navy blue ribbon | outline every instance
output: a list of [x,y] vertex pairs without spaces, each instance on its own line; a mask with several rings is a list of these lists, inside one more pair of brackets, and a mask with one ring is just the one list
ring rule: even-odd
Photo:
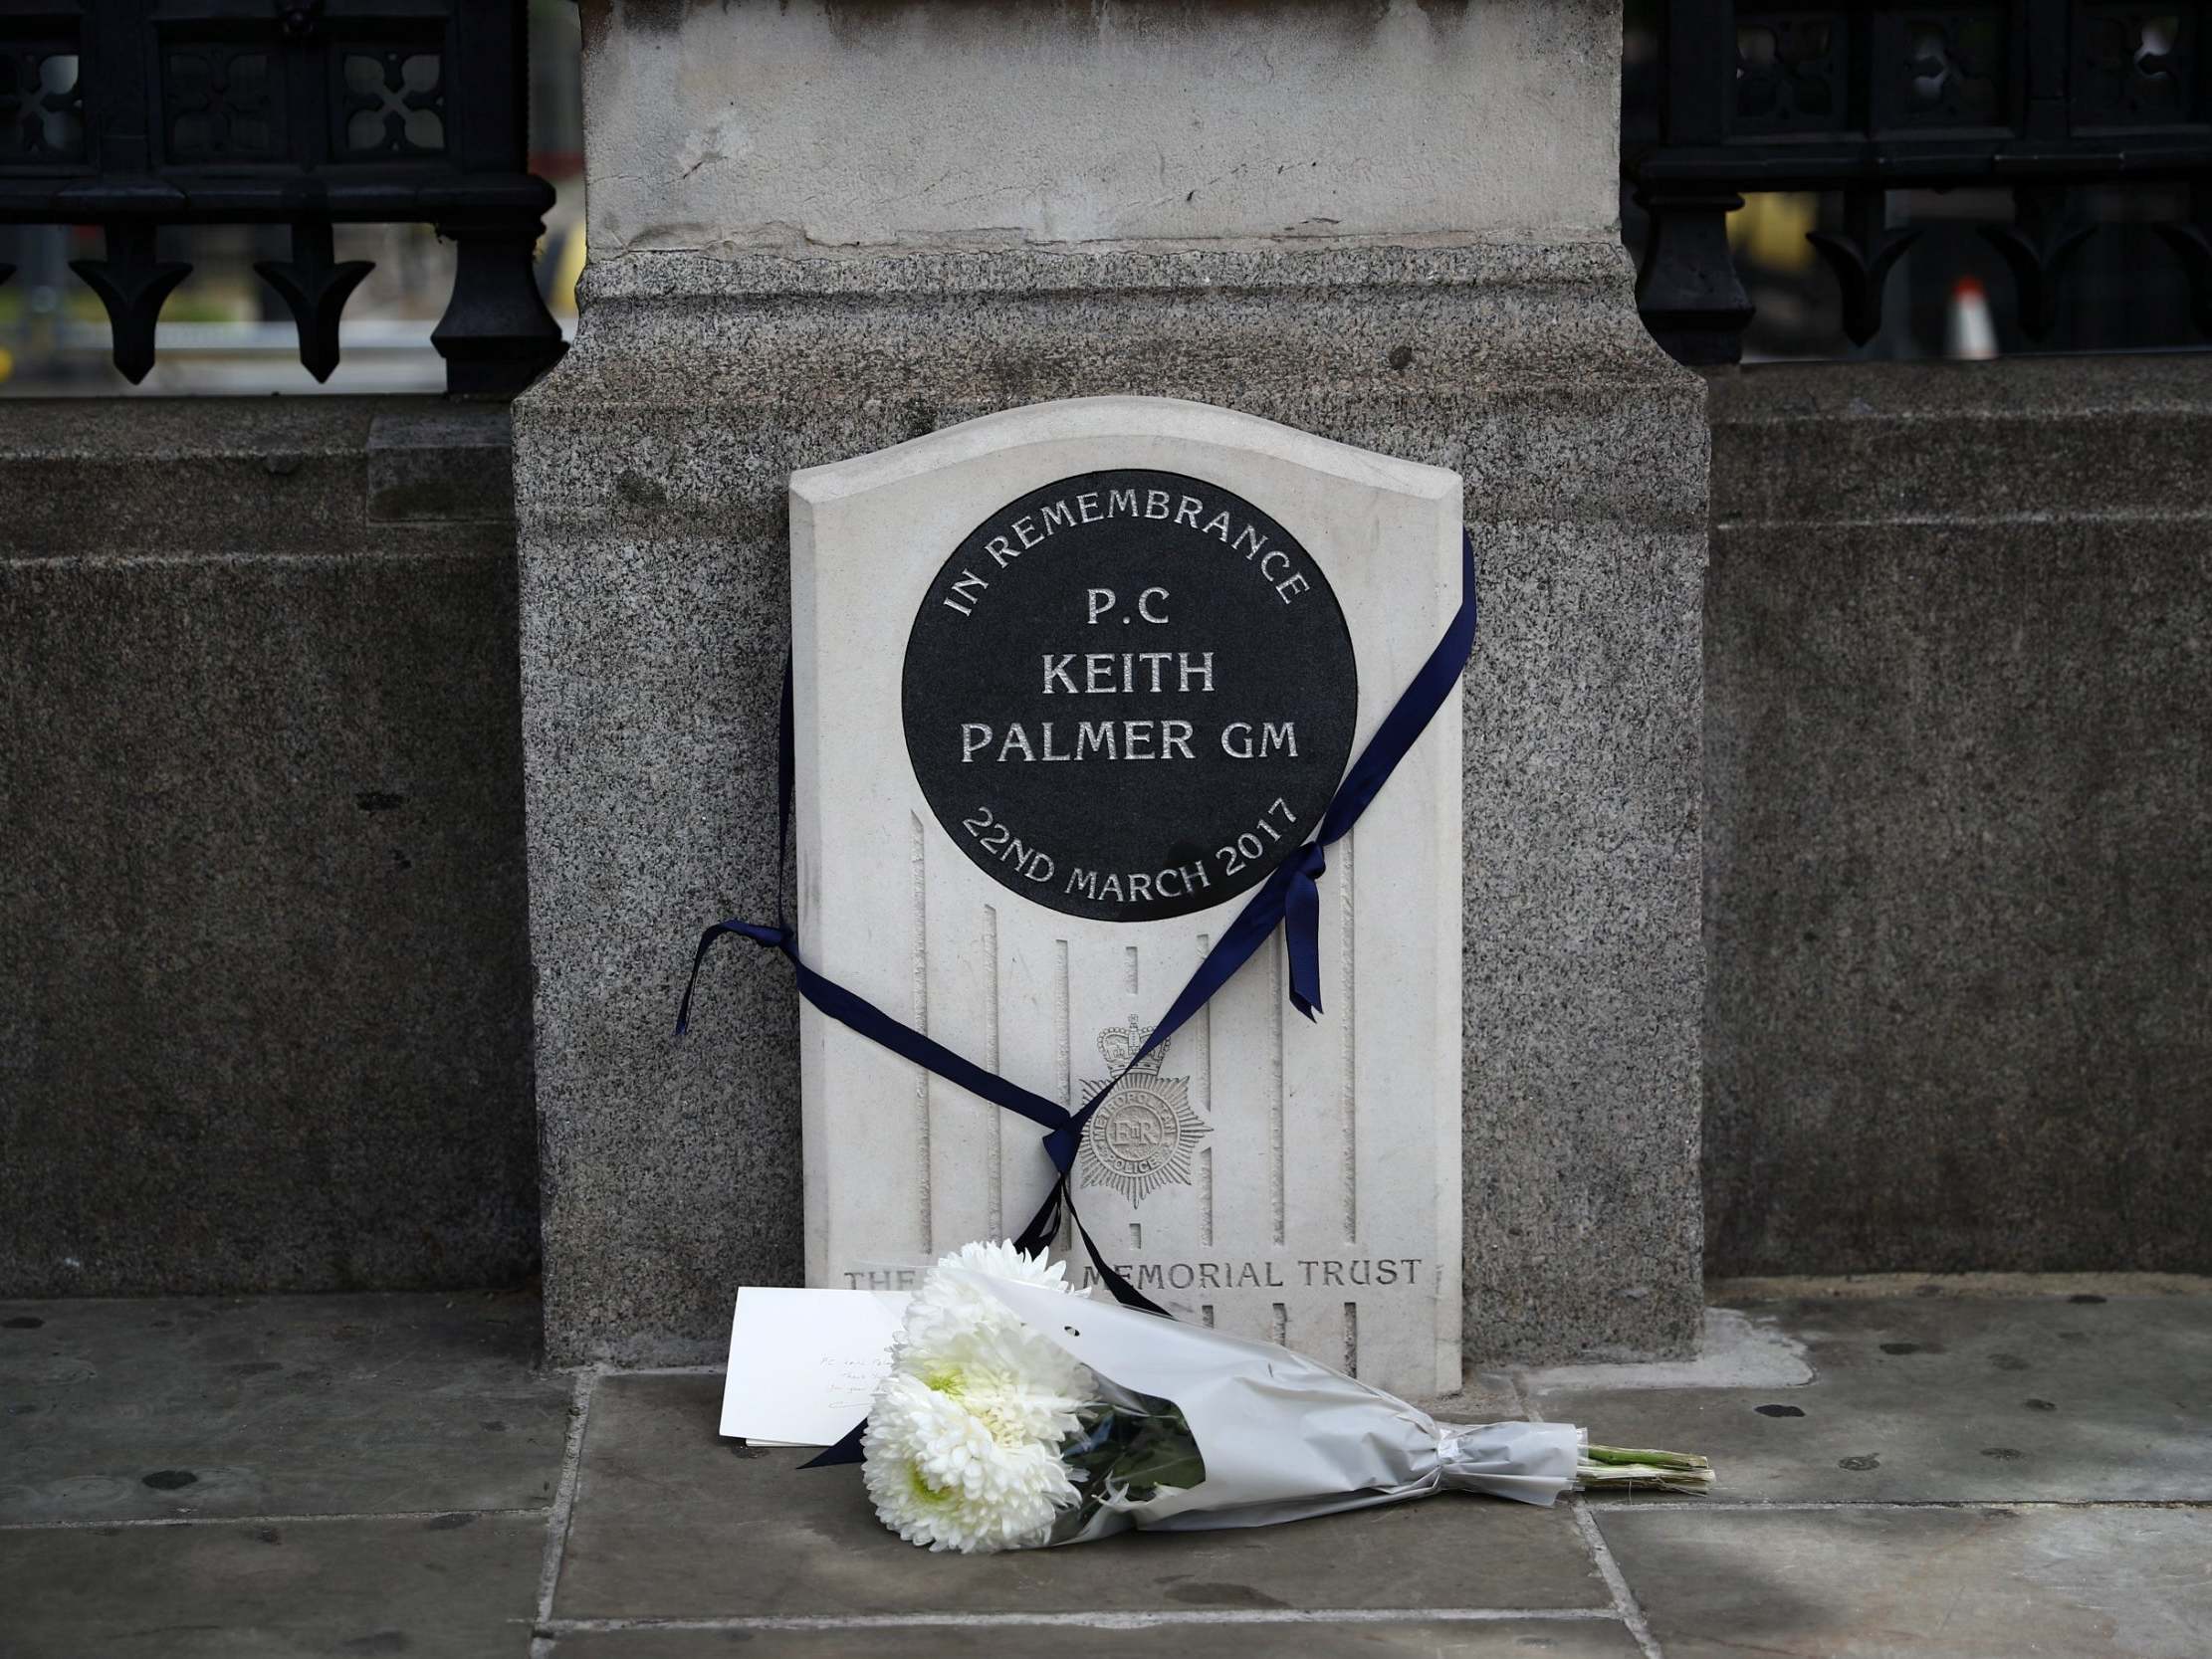
[[[700,967],[718,939],[733,934],[780,952],[792,965],[800,995],[834,1020],[978,1096],[1045,1128],[1044,1146],[1058,1177],[1037,1212],[1013,1243],[1026,1252],[1045,1250],[1057,1234],[1064,1210],[1106,1288],[1119,1303],[1168,1317],[1107,1262],[1076,1213],[1070,1177],[1086,1127],[1116,1084],[1145,1057],[1162,1046],[1244,964],[1279,923],[1284,928],[1290,1000],[1310,1020],[1320,1013],[1318,881],[1326,868],[1326,850],[1350,830],[1450,694],[1471,655],[1477,620],[1477,578],[1471,539],[1462,533],[1462,601],[1442,637],[1345,776],[1311,840],[1275,869],[1213,947],[1144,1044],[1076,1113],[981,1068],[809,968],[798,953],[795,932],[785,924],[782,898],[794,769],[792,683],[787,661],[780,707],[776,920],[774,928],[732,920],[707,928],[700,939],[676,1023],[676,1036],[685,1034]],[[859,1461],[858,1427],[805,1467]]]

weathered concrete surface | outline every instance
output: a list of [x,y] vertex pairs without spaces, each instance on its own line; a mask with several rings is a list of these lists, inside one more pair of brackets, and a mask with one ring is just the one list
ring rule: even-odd
[[1753,1318],[1732,1304],[1706,1308],[1696,1354],[1681,1359],[1573,1363],[1524,1369],[1517,1373],[1524,1391],[1569,1386],[1580,1388],[1676,1388],[1701,1390],[1732,1387],[1795,1387],[1814,1380],[1804,1347],[1769,1318]]
[[1463,232],[1566,240],[1606,233],[1615,221],[1618,7],[1604,0],[1391,0],[1268,8],[1217,0],[1169,7],[1129,0],[1080,5],[835,3],[711,6],[652,0],[585,0],[583,15],[591,248],[596,259],[644,249],[831,251],[929,243],[987,247],[1138,241],[1304,241]]
[[550,1506],[561,1463],[570,1390],[565,1379],[536,1370],[538,1303],[528,1295],[468,1293],[449,1295],[0,1302],[0,1526],[134,1522],[166,1519],[527,1509]]
[[300,1654],[404,1655],[409,1659],[527,1659],[545,1530],[542,1516],[451,1516],[0,1533],[0,1604],[6,1607],[5,1652],[18,1659],[293,1659]]
[[875,260],[636,255],[592,267],[576,348],[516,410],[539,1093],[546,1164],[548,1347],[555,1357],[679,1363],[720,1356],[736,1286],[796,1282],[801,1268],[794,993],[779,959],[731,947],[707,963],[688,1041],[667,1035],[699,928],[715,919],[774,915],[774,715],[787,634],[786,475],[1013,403],[1118,390],[1211,400],[1352,444],[1460,471],[1484,580],[1485,617],[1465,699],[1466,1338],[1470,1359],[1687,1350],[1698,1327],[1700,596],[1705,548],[1701,385],[1660,357],[1638,323],[1619,247],[1589,243],[1306,252],[916,254]]
[[1121,1536],[1079,1548],[964,1557],[930,1553],[901,1542],[876,1519],[857,1466],[798,1472],[806,1453],[718,1441],[719,1375],[605,1377],[593,1392],[554,1614],[560,1619],[793,1617],[834,1609],[839,1615],[1139,1612],[1167,1605],[1185,1611],[1252,1609],[1419,1609],[1468,1603],[1516,1608],[1609,1608],[1611,1599],[1565,1509],[1428,1500],[1322,1518],[1285,1528]]
[[[1325,1622],[1307,1619],[1201,1624],[1171,1622],[1130,1627],[1093,1625],[905,1625],[889,1628],[746,1629],[745,1659],[1028,1659],[1047,1650],[1058,1659],[1249,1659],[1294,1651],[1299,1659],[1636,1659],[1642,1650],[1623,1624],[1607,1618],[1488,1617]],[[728,1630],[667,1627],[563,1633],[552,1648],[553,1659],[726,1659],[732,1647]]]
[[2175,356],[1944,365],[1773,366],[1713,378],[1713,554],[1706,633],[1708,1062],[1705,1173],[1708,1268],[1722,1274],[1904,1270],[2204,1269],[2212,1265],[2212,1209],[2202,1199],[2212,1148],[2212,866],[2202,854],[2212,823],[2212,358]]
[[1719,1475],[1719,1498],[1765,1502],[2203,1502],[2212,1499],[2212,1448],[2203,1378],[2212,1371],[2212,1283],[2166,1280],[2161,1293],[2116,1277],[2101,1293],[2029,1286],[2002,1300],[1945,1293],[1892,1297],[1804,1295],[1741,1309],[1757,1325],[1804,1346],[1814,1379],[1796,1386],[1763,1380],[1727,1387],[1635,1387],[1605,1366],[1525,1378],[1529,1406],[1546,1419],[1584,1424],[1603,1442],[1695,1450],[1710,1457]]
[[0,405],[0,1293],[27,1295],[513,1284],[537,1257],[511,493],[504,409],[453,410],[431,399],[17,401]]
[[1600,1521],[1666,1659],[1735,1659],[1746,1653],[1818,1655],[1830,1659],[2009,1659],[2017,1655],[2096,1655],[2100,1659],[2196,1659],[2205,1651],[2204,1562],[2212,1548],[2212,1514],[2201,1510],[1949,1510],[1920,1508],[1800,1513],[1651,1511],[1604,1514]]

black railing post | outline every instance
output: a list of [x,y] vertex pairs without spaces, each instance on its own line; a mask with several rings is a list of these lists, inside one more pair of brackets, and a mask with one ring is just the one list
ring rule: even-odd
[[1755,311],[1736,272],[1727,241],[1726,215],[1743,205],[1741,196],[1730,190],[1641,187],[1636,199],[1650,217],[1636,290],[1639,311],[1652,336],[1678,361],[1697,367],[1733,363],[1741,358],[1742,336]]
[[[456,213],[439,217],[437,229],[458,247],[456,278],[449,305],[431,338],[447,363],[449,392],[462,395],[506,395],[519,392],[562,354],[566,343],[537,289],[533,259],[553,193],[540,183],[536,195],[496,213]],[[518,16],[500,17],[498,7],[462,6],[452,23],[457,47],[467,60],[483,66],[477,94],[450,107],[452,127],[449,139],[462,166],[475,173],[520,175],[525,171],[528,147],[528,41]]]
[[562,331],[547,310],[536,284],[533,253],[544,226],[534,218],[519,224],[511,218],[490,222],[440,221],[438,233],[457,244],[456,280],[447,309],[432,335],[432,342],[447,362],[448,391],[456,395],[490,396],[518,394],[566,350]]
[[[1638,309],[1654,337],[1678,361],[1699,366],[1739,361],[1742,333],[1755,312],[1736,273],[1726,237],[1726,216],[1743,205],[1733,183],[1682,178],[1641,179],[1636,198],[1650,217],[1637,288]],[[1736,57],[1732,7],[1727,0],[1674,0],[1661,23],[1656,117],[1660,146],[1719,144],[1724,140],[1734,92]]]

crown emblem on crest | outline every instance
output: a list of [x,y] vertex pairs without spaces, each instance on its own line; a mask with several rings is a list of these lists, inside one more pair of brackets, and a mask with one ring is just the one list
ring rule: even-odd
[[[1121,1193],[1134,1206],[1163,1184],[1191,1184],[1198,1145],[1212,1128],[1190,1105],[1188,1077],[1165,1078],[1160,1073],[1169,1045],[1165,1043],[1130,1065],[1157,1029],[1135,1022],[1099,1031],[1098,1049],[1118,1077],[1093,1118],[1082,1142],[1079,1166],[1085,1184],[1107,1186]],[[1081,1087],[1087,1096],[1107,1087],[1106,1080],[1085,1080]]]
[[1128,1068],[1132,1076],[1159,1076],[1169,1044],[1163,1044],[1131,1065],[1131,1059],[1151,1038],[1156,1028],[1133,1023],[1129,1026],[1108,1028],[1099,1033],[1098,1046],[1107,1063],[1118,1073]]

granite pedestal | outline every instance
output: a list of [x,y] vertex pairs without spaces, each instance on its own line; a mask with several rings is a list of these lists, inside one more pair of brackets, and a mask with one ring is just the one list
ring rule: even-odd
[[850,261],[639,255],[594,268],[577,349],[518,410],[527,764],[547,1204],[549,1345],[555,1356],[668,1361],[712,1352],[737,1285],[801,1277],[795,994],[780,960],[734,950],[709,962],[687,1042],[668,1033],[698,928],[728,915],[773,915],[775,709],[787,641],[786,475],[1011,404],[1114,390],[1216,400],[1332,438],[1460,472],[1485,586],[1484,626],[1465,685],[1465,1340],[1471,1356],[1678,1350],[1693,1341],[1697,1288],[1699,603],[1703,562],[1701,386],[1660,358],[1638,324],[1618,247],[1467,247],[1307,253],[939,254]]

